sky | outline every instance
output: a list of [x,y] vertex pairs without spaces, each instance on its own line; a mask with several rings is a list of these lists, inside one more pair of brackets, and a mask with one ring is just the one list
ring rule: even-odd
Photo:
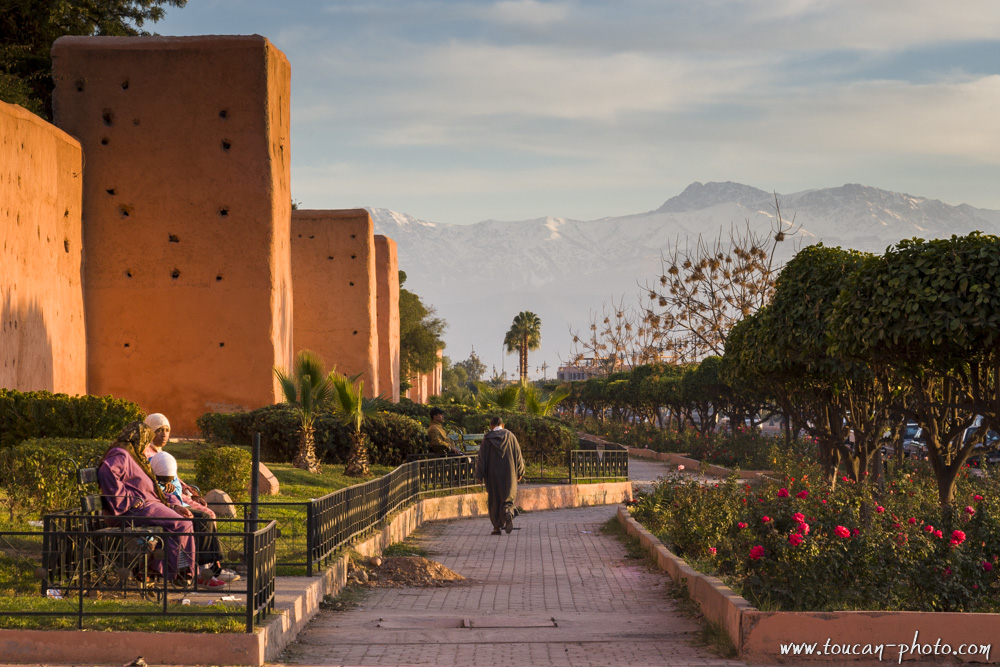
[[1000,210],[1000,3],[995,0],[774,0],[452,1],[190,0],[185,8],[168,7],[165,20],[144,27],[163,35],[262,34],[286,54],[292,65],[291,147],[292,195],[302,208],[385,207],[429,221],[465,225],[487,219],[520,220],[549,216],[588,220],[653,210],[694,181],[734,181],[781,193],[858,183],[959,204]]

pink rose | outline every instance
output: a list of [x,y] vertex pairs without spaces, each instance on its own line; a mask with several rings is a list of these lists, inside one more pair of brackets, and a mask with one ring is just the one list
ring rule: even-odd
[[677,467],[677,468],[678,471],[682,471],[686,468],[685,467],[683,464],[679,464]]
[[824,499],[822,500],[821,501],[822,504],[826,504],[828,502]]
[[885,508],[882,506],[877,506],[876,508],[876,512],[879,513],[883,513],[885,512]]
[[908,523],[911,524],[916,524],[917,522],[916,518],[914,517],[912,517],[908,519]]
[[970,506],[967,506],[964,511],[971,516],[975,514],[975,509]]
[[794,514],[791,517],[794,522],[798,523],[802,523],[805,521],[805,517],[802,513],[798,512]]
[[778,498],[779,497],[784,498],[789,496],[789,492],[787,488],[781,488],[777,493]]
[[860,529],[855,528],[852,532],[853,536],[858,537],[856,536],[860,535]]
[[973,499],[976,501],[982,501],[984,496],[977,494],[973,496]]
[[982,563],[982,567],[985,572],[989,572],[993,570],[993,566],[991,563],[987,561],[983,561]]
[[760,545],[755,545],[757,546],[752,547],[750,551],[749,556],[751,560],[759,560],[764,554],[764,547]]
[[796,494],[797,497],[801,499],[807,498],[809,494],[809,490],[802,490]]
[[797,526],[796,532],[804,535],[808,535],[810,531],[810,528],[808,524],[803,522]]
[[799,546],[803,542],[804,538],[799,534],[796,533],[789,536],[788,541],[792,546]]
[[762,517],[762,521],[763,523],[767,523],[771,521],[771,519],[770,517],[765,515],[765,516]]
[[743,522],[739,522],[737,525],[739,529],[743,529],[747,527],[748,525],[747,523]]
[[943,532],[940,530],[935,530],[933,534],[939,539],[943,537]]
[[960,544],[965,541],[966,535],[963,531],[959,530],[955,530],[952,534],[951,544],[956,545]]
[[934,532],[934,527],[929,524],[924,527],[925,532],[932,533]]
[[842,538],[846,538],[850,537],[850,531],[846,527],[838,525],[834,530],[834,532],[838,537]]

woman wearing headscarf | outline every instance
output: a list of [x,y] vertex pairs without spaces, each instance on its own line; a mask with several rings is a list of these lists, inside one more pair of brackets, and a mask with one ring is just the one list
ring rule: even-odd
[[160,574],[185,583],[192,578],[192,565],[196,562],[194,538],[190,534],[192,512],[178,504],[172,504],[159,488],[144,454],[146,448],[153,438],[153,431],[141,421],[135,421],[126,425],[104,455],[98,470],[98,480],[108,507],[115,516],[126,516],[132,525],[145,526],[159,526],[163,531],[167,557],[165,574],[163,561],[156,562],[154,567]]

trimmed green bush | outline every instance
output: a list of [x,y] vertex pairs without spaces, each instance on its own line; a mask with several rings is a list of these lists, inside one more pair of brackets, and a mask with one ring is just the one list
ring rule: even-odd
[[87,395],[71,396],[64,394],[53,394],[47,391],[21,392],[10,389],[0,389],[0,448],[11,447],[31,438],[55,438],[114,439],[128,422],[143,419],[145,415],[138,405],[123,399]]
[[251,483],[252,467],[252,454],[244,448],[226,446],[205,448],[198,456],[195,466],[196,472],[196,483],[204,494],[213,489],[219,489],[228,493],[233,500],[244,501],[248,498],[248,487]]
[[[291,462],[297,452],[299,440],[298,431],[300,422],[294,409],[285,404],[261,407],[251,412],[224,415],[211,413],[202,416],[197,422],[206,440],[248,446],[252,443],[252,434],[261,432],[261,456],[263,460],[277,462]],[[423,451],[426,440],[426,429],[420,422],[400,414],[380,412],[363,426],[362,430],[368,437],[370,459],[376,464],[395,465],[405,462],[408,456]],[[314,437],[317,456],[328,463],[344,463],[350,450],[350,431],[329,412],[320,412],[314,423]]]
[[[529,462],[543,462],[562,461],[562,457],[566,452],[576,448],[578,441],[577,434],[557,419],[516,412],[503,412],[501,416],[504,420],[506,428],[512,432],[518,440],[525,460]],[[488,431],[491,413],[466,416],[461,425],[470,433],[482,433]]]
[[80,509],[79,496],[76,477],[76,467],[96,465],[110,444],[110,440],[55,438],[39,438],[29,440],[0,451],[0,487],[6,492],[11,514],[40,514],[58,509]]

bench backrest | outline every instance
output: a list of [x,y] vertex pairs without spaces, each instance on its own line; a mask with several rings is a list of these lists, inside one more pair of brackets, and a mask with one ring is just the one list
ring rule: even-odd
[[77,468],[77,483],[81,505],[81,509],[84,514],[101,514],[104,507],[104,499],[100,492],[99,482],[96,467]]

